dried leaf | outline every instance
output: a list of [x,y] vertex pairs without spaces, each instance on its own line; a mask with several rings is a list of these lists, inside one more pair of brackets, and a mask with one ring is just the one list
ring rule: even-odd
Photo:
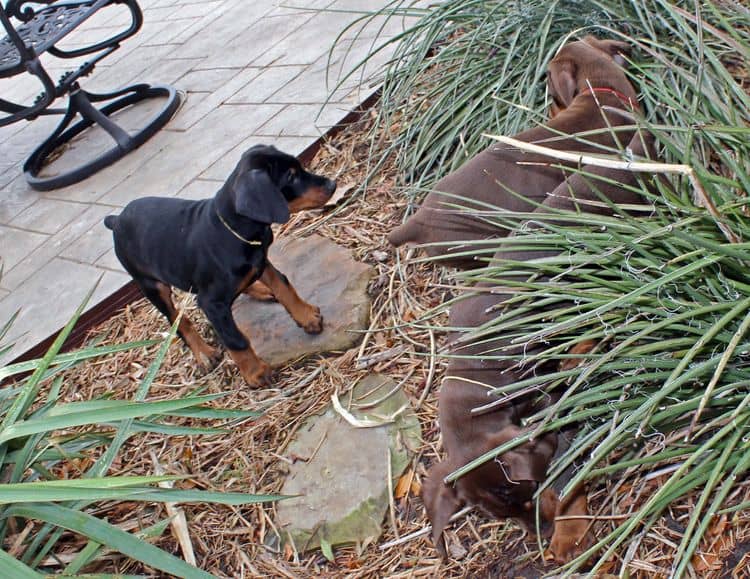
[[396,499],[400,499],[406,496],[409,492],[411,488],[414,475],[413,469],[409,469],[406,473],[401,476],[394,490],[394,496]]
[[339,203],[346,195],[354,189],[353,184],[349,183],[337,187],[334,193],[325,204],[324,207],[328,208],[333,207]]
[[712,553],[700,553],[693,556],[692,561],[693,568],[700,576],[705,572],[718,570],[722,568],[723,564],[722,558],[718,554]]

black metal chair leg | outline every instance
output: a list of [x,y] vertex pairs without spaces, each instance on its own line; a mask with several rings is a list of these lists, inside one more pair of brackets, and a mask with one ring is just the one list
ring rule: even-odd
[[[27,181],[34,189],[45,191],[63,187],[79,182],[119,159],[145,142],[169,121],[179,107],[181,97],[172,86],[139,84],[106,94],[89,93],[76,86],[70,95],[69,108],[62,121],[49,138],[34,151],[24,164],[24,171]],[[115,142],[114,146],[91,160],[65,173],[44,177],[39,176],[47,160],[52,153],[95,124],[99,126],[109,134]],[[143,100],[158,97],[166,97],[166,103],[134,134],[129,134],[109,118],[113,113]],[[98,110],[92,103],[113,100]],[[77,114],[81,114],[82,120],[68,127]]]

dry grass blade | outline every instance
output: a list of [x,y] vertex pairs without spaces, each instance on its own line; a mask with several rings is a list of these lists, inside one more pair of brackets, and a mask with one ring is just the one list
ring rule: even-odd
[[[196,560],[192,544],[184,511],[171,502],[165,502],[164,506],[171,520],[170,523],[180,545],[183,556],[186,562],[191,565],[196,566]],[[151,450],[150,454],[154,467],[154,472],[157,476],[165,473],[155,453]],[[163,488],[172,488],[174,484],[168,480],[158,484]]]
[[730,243],[740,243],[740,239],[723,220],[718,210],[698,178],[694,169],[688,165],[678,164],[658,163],[650,161],[624,161],[617,159],[600,157],[556,150],[531,143],[524,142],[510,137],[499,135],[487,135],[487,137],[519,149],[574,163],[580,166],[588,165],[634,172],[653,174],[674,174],[683,175],[688,178],[694,193],[695,202],[706,209],[714,219],[718,227]]

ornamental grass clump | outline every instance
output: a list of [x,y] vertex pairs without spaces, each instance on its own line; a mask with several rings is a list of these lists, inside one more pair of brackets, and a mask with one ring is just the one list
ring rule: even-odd
[[[279,496],[161,488],[186,477],[182,476],[107,476],[126,442],[138,433],[157,433],[166,436],[207,436],[227,433],[223,428],[182,425],[168,419],[195,418],[235,422],[255,417],[255,413],[208,406],[223,395],[199,393],[175,400],[147,401],[150,388],[175,335],[176,325],[162,342],[144,341],[109,346],[91,345],[70,353],[58,353],[83,309],[82,305],[43,358],[0,367],[0,381],[15,379],[0,389],[0,510],[0,578],[39,578],[58,572],[70,578],[115,551],[171,576],[203,578],[212,576],[148,541],[163,534],[172,523],[179,536],[179,522],[169,518],[130,533],[96,515],[125,502],[185,503],[204,502],[238,505],[274,500]],[[156,345],[159,351],[141,381],[133,400],[101,399],[72,402],[61,401],[66,369],[82,364],[92,364],[103,356]],[[10,322],[0,328],[0,342],[7,334]],[[82,538],[87,542],[83,548],[73,548]],[[70,478],[70,473],[80,473],[76,478]],[[0,346],[0,353],[9,349]]]
[[[551,467],[550,482],[572,465],[574,474],[567,489],[585,480],[595,495],[595,543],[566,568],[667,576],[705,575],[717,566],[715,537],[749,508],[747,486],[750,463],[750,242],[750,95],[750,9],[738,2],[621,2],[601,1],[517,2],[461,0],[435,5],[398,39],[397,57],[385,72],[381,121],[394,124],[395,145],[405,183],[414,194],[492,142],[488,135],[510,135],[543,120],[545,64],[568,38],[590,34],[630,41],[635,49],[628,70],[644,111],[634,122],[657,136],[659,164],[651,172],[659,175],[655,191],[642,186],[643,204],[607,217],[558,212],[525,226],[532,216],[486,211],[481,214],[509,236],[487,241],[484,268],[457,274],[464,286],[481,281],[514,291],[492,322],[463,337],[474,340],[502,333],[511,344],[488,355],[515,360],[525,378],[496,392],[508,396],[556,390],[559,401],[527,420],[528,433],[451,474],[450,480],[528,439],[568,426],[577,429],[576,441]],[[567,359],[572,346],[589,341],[596,346],[577,367],[536,376],[533,369]],[[518,248],[560,252],[557,256],[525,262],[503,261],[502,252]],[[626,150],[614,160],[630,160]]]

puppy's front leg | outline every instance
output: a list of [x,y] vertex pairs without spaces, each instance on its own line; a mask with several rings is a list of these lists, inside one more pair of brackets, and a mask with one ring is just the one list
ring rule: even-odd
[[572,517],[555,521],[553,534],[550,543],[549,550],[555,561],[559,564],[563,564],[572,560],[588,549],[592,542],[591,538],[588,534],[590,523],[588,516],[588,500],[585,488],[581,484],[559,502],[556,510],[555,517]]
[[271,290],[264,284],[258,280],[249,285],[244,291],[245,294],[254,300],[267,302],[276,301],[276,299]]
[[319,308],[306,302],[301,299],[285,275],[277,270],[271,263],[267,262],[260,279],[272,291],[278,302],[282,304],[296,323],[308,333],[315,334],[322,332],[323,326],[323,319]]
[[271,374],[271,369],[269,365],[257,356],[248,340],[238,328],[232,315],[231,302],[224,300],[216,300],[208,298],[199,294],[197,301],[216,331],[219,337],[227,349],[230,355],[237,365],[243,378],[251,386],[259,386],[268,382]]

